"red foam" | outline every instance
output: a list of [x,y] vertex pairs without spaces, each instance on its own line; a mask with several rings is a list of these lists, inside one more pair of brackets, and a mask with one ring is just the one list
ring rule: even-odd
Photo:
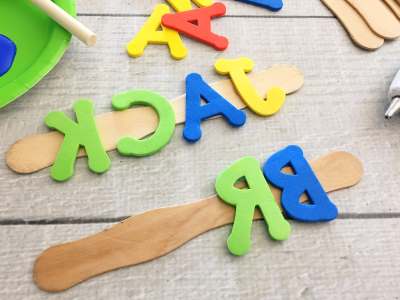
[[167,27],[175,30],[189,37],[211,46],[220,51],[225,50],[228,46],[229,42],[226,37],[217,35],[211,32],[211,18],[220,17],[224,16],[226,12],[226,6],[222,3],[215,3],[210,6],[172,14],[165,14],[162,19],[162,24]]

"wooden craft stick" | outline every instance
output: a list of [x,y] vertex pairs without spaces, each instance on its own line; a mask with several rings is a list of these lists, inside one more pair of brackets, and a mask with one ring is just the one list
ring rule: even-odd
[[344,0],[321,0],[327,7],[339,20],[348,33],[355,44],[364,49],[371,50],[375,50],[381,47],[384,43],[384,39],[378,36],[372,31],[364,20],[353,7]]
[[[62,291],[94,276],[123,267],[134,265],[152,260],[167,254],[203,233],[233,222],[234,214],[234,208],[225,204],[215,195],[201,201],[176,207],[162,208],[131,217],[105,231],[76,241],[52,247],[43,252],[37,259],[34,266],[33,275],[34,280],[38,287],[45,291],[54,292]],[[359,182],[363,173],[361,162],[351,154],[344,152],[333,152],[311,163],[312,168],[327,193],[352,186]],[[271,189],[278,204],[280,204],[281,191],[271,186]],[[261,215],[257,211],[253,219],[261,219]],[[303,203],[308,199],[304,198]]]
[[[96,122],[103,146],[108,151],[115,149],[119,139],[124,136],[133,136],[137,138],[142,138],[154,132],[158,125],[158,118],[151,108],[145,107],[141,107],[120,111],[115,111],[103,114],[96,117]],[[55,160],[58,151],[63,139],[63,135],[54,131],[53,132],[35,135],[27,137],[15,143],[9,150],[6,155],[6,160],[8,167],[18,173],[32,173],[52,165]],[[267,90],[275,86],[283,88],[287,94],[293,93],[303,85],[304,81],[303,75],[295,66],[278,65],[258,73],[251,73],[249,77],[257,90],[261,95],[265,95]],[[228,79],[211,84],[216,90],[238,108],[244,108],[245,104],[241,100],[230,80]],[[185,122],[185,94],[171,101],[171,103],[175,112],[177,124]],[[82,149],[77,156],[85,156],[85,152]]]
[[385,39],[397,39],[400,35],[400,24],[399,20],[395,17],[391,10],[385,3],[380,0],[346,0],[361,16],[366,22],[369,26],[373,32]]
[[398,2],[395,0],[383,0],[388,6],[392,11],[397,18],[400,19],[400,7],[399,2]]
[[94,33],[84,25],[77,20],[66,12],[56,4],[50,0],[31,0],[31,2],[37,6],[56,22],[65,29],[80,40],[89,46],[92,46],[96,44],[96,34]]

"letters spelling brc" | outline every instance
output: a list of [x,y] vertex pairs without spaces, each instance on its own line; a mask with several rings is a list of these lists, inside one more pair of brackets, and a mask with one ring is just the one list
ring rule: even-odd
[[[80,146],[84,147],[88,156],[89,169],[97,173],[102,173],[108,170],[111,164],[106,152],[101,143],[101,138],[97,129],[94,115],[92,102],[87,100],[78,100],[73,107],[76,113],[77,123],[70,119],[63,112],[52,112],[46,117],[45,122],[47,126],[64,134],[64,139],[51,170],[51,177],[58,181],[65,181],[72,177],[77,154]],[[246,121],[246,114],[237,108],[205,82],[199,74],[193,73],[186,77],[186,120],[183,133],[183,137],[190,142],[197,142],[201,137],[201,122],[212,117],[219,115],[223,116],[229,124],[236,127],[244,125]],[[120,154],[128,156],[146,156],[151,155],[159,151],[168,144],[174,132],[175,124],[175,116],[171,104],[163,97],[151,91],[138,90],[120,94],[114,97],[112,103],[114,109],[121,110],[127,109],[135,105],[146,105],[152,107],[159,116],[159,125],[153,136],[140,140],[130,137],[124,137],[118,142],[117,149]],[[275,87],[270,89],[267,93],[267,102],[260,96],[245,73],[250,72],[254,65],[250,59],[246,58],[236,59],[218,59],[215,65],[216,70],[221,74],[229,75],[236,89],[243,100],[251,110],[262,116],[269,116],[279,111],[285,100],[285,93],[281,88]],[[207,104],[200,104],[203,98]]]

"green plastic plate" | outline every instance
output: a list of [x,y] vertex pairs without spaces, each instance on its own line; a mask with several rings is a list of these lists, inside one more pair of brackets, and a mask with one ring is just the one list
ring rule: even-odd
[[[16,44],[17,51],[14,63],[11,68],[7,73],[0,77],[0,108],[5,106],[25,93],[41,80],[44,76],[48,74],[61,59],[69,45],[71,38],[71,34],[66,31],[36,7],[27,0],[0,0],[0,34],[5,35]],[[55,0],[53,1],[74,17],[76,14],[75,0]]]

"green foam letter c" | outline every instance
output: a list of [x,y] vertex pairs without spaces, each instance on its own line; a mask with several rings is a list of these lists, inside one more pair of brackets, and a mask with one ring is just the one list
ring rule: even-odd
[[169,102],[165,98],[158,94],[151,91],[143,90],[136,90],[119,94],[113,97],[112,104],[114,109],[119,110],[124,110],[136,105],[143,105],[152,107],[157,113],[159,119],[159,123],[158,127],[152,136],[140,140],[132,137],[124,137],[119,140],[117,145],[117,149],[120,154],[127,156],[146,156],[151,155],[159,151],[167,145],[172,137],[175,129],[175,114],[173,109]]

